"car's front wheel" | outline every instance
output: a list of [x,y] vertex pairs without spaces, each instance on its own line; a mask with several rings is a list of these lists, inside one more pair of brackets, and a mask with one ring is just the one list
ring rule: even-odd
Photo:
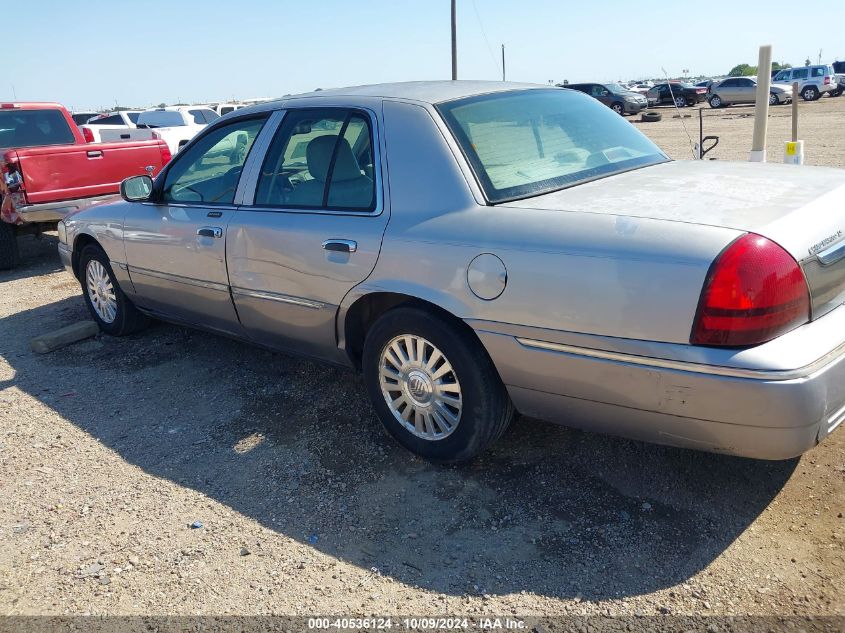
[[618,102],[615,102],[611,105],[611,109],[615,112],[620,115],[624,115],[624,107],[622,103]]
[[723,104],[721,99],[718,95],[714,95],[710,97],[709,104],[711,108],[718,108],[722,107]]
[[114,336],[123,336],[137,331],[148,325],[149,319],[134,306],[119,287],[107,256],[101,248],[92,244],[85,247],[80,256],[79,272],[85,302],[91,315],[102,331]]
[[505,387],[486,352],[470,332],[442,317],[424,309],[401,307],[385,313],[370,329],[365,342],[362,361],[365,383],[377,414],[386,430],[407,449],[427,459],[440,462],[457,462],[473,458],[501,436],[513,417],[514,411]]
[[770,93],[770,95],[768,101],[769,105],[772,106],[778,105],[779,101],[777,95],[774,93]]
[[684,107],[688,104],[687,103],[686,99],[683,97],[677,97],[674,99],[674,103],[676,107]]

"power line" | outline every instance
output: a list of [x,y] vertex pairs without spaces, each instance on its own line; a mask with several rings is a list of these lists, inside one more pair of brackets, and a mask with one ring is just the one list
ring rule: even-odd
[[481,31],[489,54],[497,73],[501,71],[503,72],[503,69],[499,67],[484,28],[475,0],[472,0],[472,3],[477,20]]

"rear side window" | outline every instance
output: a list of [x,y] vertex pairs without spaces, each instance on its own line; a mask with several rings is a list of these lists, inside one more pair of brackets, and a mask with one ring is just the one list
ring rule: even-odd
[[374,211],[376,203],[372,141],[372,132],[368,116],[361,112],[342,109],[308,109],[288,112],[269,149],[259,178],[254,204],[258,206],[301,209],[350,211],[355,212]]
[[130,112],[132,113],[127,113],[126,117],[127,116],[131,123],[136,124],[137,124],[140,114],[139,112]]
[[68,124],[61,110],[46,109],[44,110],[0,110],[0,148],[36,147],[40,146],[74,144],[74,137]]

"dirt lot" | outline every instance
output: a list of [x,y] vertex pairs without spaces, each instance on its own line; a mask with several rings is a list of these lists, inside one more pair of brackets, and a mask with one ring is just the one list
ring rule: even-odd
[[[768,463],[679,450],[575,431],[521,418],[491,452],[468,466],[436,467],[410,456],[384,436],[369,406],[361,380],[351,373],[260,350],[216,336],[162,324],[127,339],[98,338],[40,357],[29,352],[28,338],[87,317],[76,281],[60,269],[53,239],[24,241],[22,268],[0,278],[0,614],[501,614],[710,614],[845,615],[845,430],[797,460]],[[800,105],[809,163],[845,166],[844,98]],[[751,140],[750,108],[707,109],[706,132],[723,138],[713,157],[744,160]],[[689,143],[668,108],[664,122],[637,125],[677,158]],[[787,108],[779,108],[772,117],[770,160],[780,160],[788,129]],[[684,119],[695,134],[698,119]]]
[[[706,102],[697,106],[681,108],[663,107],[655,109],[663,114],[663,119],[655,123],[639,123],[639,116],[628,117],[641,131],[645,133],[674,159],[689,159],[693,157],[691,145],[699,141],[699,110],[703,111],[703,134],[720,136],[719,145],[705,156],[722,160],[748,160],[753,134],[754,105],[740,105],[717,109],[711,109]],[[845,111],[845,98],[826,97],[810,103],[799,99],[799,138],[805,142],[805,164],[838,167],[845,167],[845,135],[841,127]],[[767,142],[767,161],[783,163],[785,143],[791,140],[791,105],[781,105],[770,108]]]

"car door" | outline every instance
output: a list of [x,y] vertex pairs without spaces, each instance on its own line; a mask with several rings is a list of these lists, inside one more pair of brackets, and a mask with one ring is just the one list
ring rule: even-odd
[[724,104],[736,103],[737,79],[735,78],[730,78],[723,81],[718,88],[717,93]]
[[752,79],[746,78],[739,78],[737,81],[735,102],[740,103],[754,103],[756,99],[756,84]]
[[613,97],[607,89],[607,88],[602,85],[596,84],[591,84],[591,95],[605,105],[610,106],[613,100]]
[[167,169],[157,181],[152,201],[132,205],[125,216],[124,239],[127,264],[138,304],[165,316],[226,332],[242,333],[230,296],[225,257],[227,225],[236,212],[235,196],[244,164],[250,148],[269,116],[264,114],[240,119],[212,128],[188,148],[174,158]]
[[338,306],[349,290],[367,277],[375,266],[388,216],[382,185],[382,167],[378,116],[369,110],[336,107],[287,110],[264,156],[254,156],[243,205],[228,227],[227,259],[233,299],[246,333],[261,344],[330,360],[343,360],[337,347],[335,321]]

